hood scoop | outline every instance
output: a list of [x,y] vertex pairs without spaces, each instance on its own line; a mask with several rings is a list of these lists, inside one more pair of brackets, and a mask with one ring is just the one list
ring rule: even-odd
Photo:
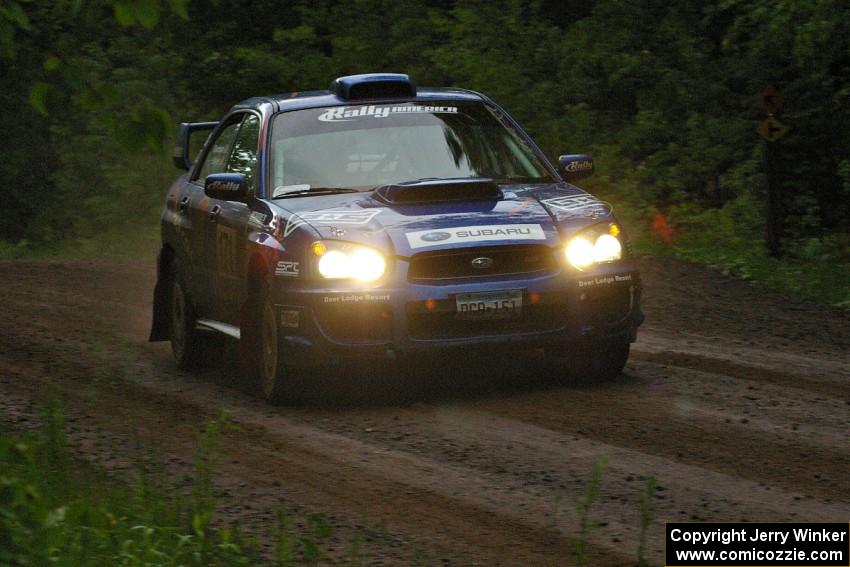
[[411,205],[437,203],[480,201],[497,201],[503,199],[503,194],[498,186],[492,179],[484,178],[459,178],[457,179],[424,179],[387,185],[381,187],[375,190],[374,197],[378,200],[390,205]]

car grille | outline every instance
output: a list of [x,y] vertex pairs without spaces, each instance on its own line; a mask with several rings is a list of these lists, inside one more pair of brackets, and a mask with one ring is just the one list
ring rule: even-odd
[[[408,275],[409,281],[416,283],[437,283],[444,280],[501,276],[553,273],[557,271],[558,267],[551,249],[541,245],[508,245],[502,246],[467,248],[426,252],[414,255],[411,259]],[[475,267],[474,260],[484,258],[489,266]]]
[[567,302],[565,294],[547,294],[537,297],[536,303],[529,303],[529,297],[525,297],[521,315],[510,319],[484,319],[480,320],[459,318],[456,312],[456,302],[454,298],[436,301],[412,302],[407,304],[407,315],[408,332],[411,338],[422,340],[434,340],[499,335],[518,333],[556,331],[566,326]]

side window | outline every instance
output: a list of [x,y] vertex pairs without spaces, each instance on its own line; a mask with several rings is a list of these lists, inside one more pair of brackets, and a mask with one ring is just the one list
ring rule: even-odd
[[227,172],[237,173],[241,173],[245,175],[248,187],[253,187],[257,160],[258,146],[258,141],[260,126],[260,118],[250,113],[243,122],[234,142],[233,149],[227,168]]
[[198,174],[197,179],[203,180],[209,175],[215,173],[222,173],[226,171],[229,157],[234,140],[238,131],[242,115],[239,115],[232,118],[230,123],[224,126],[208,152]]

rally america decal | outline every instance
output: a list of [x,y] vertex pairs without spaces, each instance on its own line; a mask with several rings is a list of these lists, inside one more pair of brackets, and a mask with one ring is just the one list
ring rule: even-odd
[[579,160],[567,163],[564,169],[568,172],[574,172],[593,171],[593,162],[589,160]]
[[458,112],[458,108],[454,106],[397,105],[375,106],[377,105],[365,105],[354,107],[336,107],[327,109],[325,112],[318,116],[318,120],[324,122],[335,122],[350,121],[365,118],[387,118],[391,114],[440,113],[450,113],[454,114]]
[[329,225],[340,225],[344,224],[353,225],[363,225],[367,224],[377,215],[381,212],[381,209],[359,211],[353,210],[330,210],[309,212],[294,214],[289,217],[283,232],[283,238],[288,237],[291,233],[304,224]]
[[543,228],[538,224],[512,224],[508,225],[470,226],[425,230],[407,233],[406,236],[412,249],[430,246],[466,242],[476,242],[506,240],[547,240]]
[[608,216],[613,212],[613,208],[611,204],[597,199],[591,195],[586,194],[564,196],[541,200],[541,203],[555,212],[559,219],[574,217],[591,217]]

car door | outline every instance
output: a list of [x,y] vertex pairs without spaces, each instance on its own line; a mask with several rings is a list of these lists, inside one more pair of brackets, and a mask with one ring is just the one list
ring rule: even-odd
[[210,215],[215,216],[213,208],[219,201],[206,196],[204,189],[204,181],[209,174],[226,172],[234,141],[244,115],[240,113],[229,117],[224,121],[208,143],[199,165],[194,171],[191,182],[191,194],[187,204],[196,232],[189,261],[191,274],[190,292],[198,317],[214,318],[214,299],[215,287],[213,278],[217,268],[217,245],[214,234],[210,236]]
[[[215,319],[235,325],[239,325],[239,312],[247,269],[247,240],[249,225],[250,210],[245,202],[217,200],[212,200],[210,212],[208,216],[210,241],[214,238],[216,247],[215,260],[215,270],[212,276],[214,301],[212,307]],[[259,115],[252,112],[245,113],[234,141],[226,169],[227,173],[240,173],[244,175],[252,198],[255,189],[258,146],[261,121]]]

